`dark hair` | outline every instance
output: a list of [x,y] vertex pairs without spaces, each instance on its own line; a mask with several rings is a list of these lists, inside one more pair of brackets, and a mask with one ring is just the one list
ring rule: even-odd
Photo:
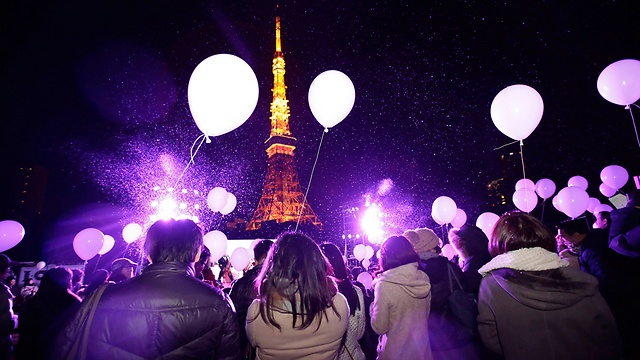
[[600,214],[601,218],[607,220],[607,225],[610,225],[611,223],[611,215],[609,211],[602,211],[593,215]]
[[568,235],[570,236],[576,233],[583,234],[587,234],[589,231],[588,225],[585,219],[576,219],[572,220],[568,220],[560,223],[557,227],[557,229],[562,230]]
[[349,274],[345,264],[343,256],[338,247],[332,243],[325,243],[320,246],[323,253],[330,263],[333,270],[333,274],[338,281],[338,291],[345,296],[349,305],[351,315],[355,315],[356,310],[360,308],[360,304],[358,296],[349,278]]
[[500,217],[494,226],[491,239],[489,243],[489,253],[493,256],[524,248],[529,248],[540,247],[552,252],[556,252],[556,241],[554,236],[546,226],[533,216],[523,212],[509,212]]
[[386,239],[382,245],[380,252],[381,252],[380,265],[383,271],[385,271],[407,264],[420,261],[419,255],[418,255],[413,246],[406,237],[398,235],[399,236],[392,236]]
[[263,239],[260,241],[255,245],[253,249],[254,253],[254,258],[256,261],[260,261],[261,259],[266,258],[270,248],[273,246],[273,241],[267,239]]
[[102,285],[106,282],[109,275],[109,271],[102,269],[98,269],[84,278],[87,283],[88,281],[88,286],[84,289],[83,293],[83,297],[87,298]]
[[199,260],[199,262],[205,265],[207,265],[211,256],[211,254],[209,250],[206,246],[203,246],[201,252]]
[[46,271],[42,277],[40,281],[40,285],[38,293],[46,294],[64,292],[72,288],[72,280],[73,274],[69,269],[62,267],[55,267]]
[[458,250],[462,252],[463,256],[467,258],[476,255],[488,255],[488,248],[489,240],[483,231],[475,225],[464,225],[460,228],[453,228],[449,231],[448,238],[450,243]]
[[193,221],[188,219],[178,220],[170,219],[172,220],[161,220],[156,222],[149,228],[144,245],[145,252],[148,254],[152,263],[165,262],[178,262],[187,263],[194,262],[198,253],[203,245],[203,238],[201,230]]
[[81,282],[84,276],[84,272],[82,270],[78,269],[73,269],[71,270],[73,275],[72,282],[74,283]]
[[277,295],[290,303],[292,307],[291,314],[293,315],[292,326],[295,327],[299,321],[299,328],[304,329],[308,327],[319,317],[318,329],[321,323],[323,315],[328,318],[326,311],[330,308],[339,315],[333,303],[333,297],[337,294],[337,289],[333,280],[329,275],[331,266],[313,240],[304,234],[287,232],[280,235],[270,250],[260,273],[255,281],[260,302],[260,314],[263,320],[281,330],[280,326],[273,317],[274,306],[274,296]]

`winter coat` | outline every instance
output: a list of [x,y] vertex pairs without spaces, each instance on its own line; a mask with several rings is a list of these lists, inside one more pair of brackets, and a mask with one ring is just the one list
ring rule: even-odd
[[244,324],[246,323],[248,309],[252,302],[257,296],[257,289],[254,284],[255,280],[262,268],[262,265],[258,265],[249,270],[245,275],[233,283],[229,294],[235,306],[237,318],[240,325],[240,343],[241,351],[249,355],[253,351],[251,349],[247,349],[248,345],[248,341]]
[[487,348],[496,353],[503,354],[505,360],[590,360],[621,359],[619,340],[614,319],[606,303],[599,293],[597,279],[574,268],[569,266],[559,268],[536,271],[526,271],[504,268],[492,270],[482,281],[479,296],[479,312],[478,321],[480,335]]
[[460,267],[464,275],[469,292],[474,294],[477,299],[478,294],[482,277],[478,272],[481,267],[492,259],[486,250],[485,252],[471,256],[468,258],[460,262]]
[[[120,283],[108,286],[99,300],[89,335],[87,359],[147,359],[163,357],[161,359],[236,359],[239,349],[237,320],[231,302],[220,290],[198,280],[194,276],[194,270],[189,264],[176,262],[162,262],[151,265],[143,271],[141,275]],[[58,342],[54,358],[59,359],[64,357],[74,341],[74,330],[78,327],[81,314],[77,313],[58,338]]]
[[431,299],[431,287],[428,276],[418,269],[418,263],[410,263],[382,272],[373,282],[375,297],[370,310],[372,327],[375,332],[381,335],[378,347],[378,360],[392,359],[417,360],[432,360],[428,331],[428,321]]
[[16,359],[27,359],[31,360],[40,359],[47,359],[60,329],[77,309],[81,301],[78,296],[68,291],[60,291],[56,293],[46,293],[41,290],[22,306],[19,316],[19,342],[16,348]]
[[640,257],[640,208],[636,207],[628,207],[616,210],[611,212],[611,225],[609,231],[609,247],[615,251],[623,255],[636,258]]
[[250,344],[256,348],[256,360],[279,360],[296,359],[319,360],[332,360],[337,358],[343,337],[347,330],[349,318],[349,308],[346,300],[342,294],[338,293],[333,298],[333,302],[338,314],[330,307],[326,309],[326,315],[320,314],[311,325],[303,329],[299,328],[299,322],[294,329],[292,325],[293,317],[290,311],[284,309],[291,309],[291,303],[283,304],[282,309],[274,309],[273,314],[274,318],[281,328],[279,330],[263,319],[260,313],[260,299],[254,300],[249,308],[247,317],[246,330]]

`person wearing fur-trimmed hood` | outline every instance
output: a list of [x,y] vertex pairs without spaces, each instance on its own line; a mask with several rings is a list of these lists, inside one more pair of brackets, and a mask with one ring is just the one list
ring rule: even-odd
[[539,221],[529,214],[516,212],[503,215],[495,225],[489,245],[489,251],[494,258],[480,269],[479,273],[484,276],[481,284],[478,303],[479,311],[478,321],[481,338],[488,349],[503,356],[505,360],[532,360],[537,359],[556,360],[600,360],[621,358],[621,346],[613,315],[598,290],[598,282],[594,277],[572,267],[555,253],[556,242],[551,232]]

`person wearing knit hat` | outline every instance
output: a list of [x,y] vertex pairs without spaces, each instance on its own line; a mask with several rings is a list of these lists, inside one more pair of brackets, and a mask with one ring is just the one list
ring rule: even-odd
[[425,228],[420,228],[418,229],[405,231],[404,235],[411,243],[420,256],[424,260],[433,257],[427,253],[439,253],[439,245],[441,241],[435,233],[431,229]]
[[431,229],[425,228],[405,231],[404,235],[414,247],[420,258],[419,269],[428,275],[431,285],[432,298],[428,323],[430,344],[434,360],[447,359],[478,359],[478,354],[472,342],[462,343],[447,330],[451,328],[449,317],[445,314],[448,307],[447,302],[452,290],[457,290],[461,283],[463,292],[468,293],[466,281],[460,268],[451,262],[445,257],[440,255],[440,239]]

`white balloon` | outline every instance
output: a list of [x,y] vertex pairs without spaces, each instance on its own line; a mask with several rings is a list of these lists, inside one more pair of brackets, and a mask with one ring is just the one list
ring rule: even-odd
[[578,175],[571,177],[568,181],[568,186],[573,186],[577,187],[586,191],[588,187],[588,181],[583,177]]
[[583,214],[587,209],[590,201],[587,192],[580,188],[573,186],[563,188],[559,191],[557,197],[559,205],[563,212],[568,216],[572,218],[575,218]]
[[214,230],[206,234],[203,239],[205,246],[210,250],[211,256],[212,261],[216,261],[226,254],[227,248],[227,238],[225,234],[218,230]]
[[513,193],[512,197],[513,203],[518,209],[524,212],[530,213],[536,206],[538,201],[538,197],[535,191],[529,188],[523,187]]
[[590,198],[589,200],[589,204],[587,208],[587,211],[591,213],[594,213],[594,209],[597,208],[595,207],[601,204],[599,200],[596,198]]
[[136,223],[130,223],[124,227],[122,235],[125,242],[129,244],[139,239],[142,234],[143,230],[141,226]]
[[98,253],[98,254],[103,255],[110,251],[114,246],[115,242],[115,240],[112,236],[108,235],[104,235],[104,240],[103,245],[101,249]]
[[237,204],[237,199],[234,194],[228,193],[227,200],[226,204],[225,205],[220,211],[221,214],[226,215],[232,212],[235,208]]
[[454,219],[451,222],[452,226],[456,228],[460,228],[461,227],[465,224],[467,220],[467,216],[465,212],[461,209],[458,208],[456,211],[456,215]]
[[372,284],[373,278],[368,272],[363,272],[359,274],[357,278],[357,281],[361,283],[365,286],[366,289],[370,289],[372,288]]
[[620,60],[609,65],[602,71],[597,80],[597,88],[601,96],[608,101],[618,105],[627,105],[635,103],[640,97],[640,61],[633,59]]
[[24,238],[25,234],[25,230],[23,226],[19,222],[12,220],[5,220],[0,222],[0,253],[10,249],[14,247]]
[[545,200],[551,197],[555,193],[556,187],[555,183],[552,180],[545,178],[539,180],[536,184],[536,192],[539,196]]
[[207,199],[207,203],[210,209],[215,212],[223,209],[227,203],[228,196],[228,192],[224,188],[220,187],[214,187],[208,194]]
[[493,213],[489,212],[485,212],[479,216],[476,222],[476,226],[482,230],[489,239],[491,239],[491,234],[493,227],[500,217]]
[[613,208],[610,206],[606,204],[600,204],[595,207],[593,212],[594,214],[602,212],[609,212],[613,211]]
[[535,129],[538,125],[542,117],[544,109],[543,101],[539,93],[534,89],[526,85],[517,84],[509,86],[498,93],[492,102],[490,111],[492,120],[497,128],[504,134],[515,140],[522,140],[528,137]]
[[103,245],[104,241],[104,234],[99,230],[95,228],[88,228],[79,232],[74,238],[73,242],[73,246],[74,250],[79,257],[83,260],[88,260],[94,257],[101,249]]
[[194,70],[190,78],[188,86],[188,102],[191,113],[198,127],[206,136],[218,136],[230,132],[244,123],[252,114],[257,104],[259,92],[258,81],[251,67],[243,60],[233,55],[227,54],[216,54],[202,61]]
[[365,258],[367,251],[365,246],[361,244],[359,244],[355,246],[353,252],[354,252],[354,256],[358,261],[362,261]]
[[46,265],[47,264],[43,261],[41,261],[36,264],[36,269],[38,270],[42,270]]
[[246,248],[242,247],[238,247],[231,253],[230,260],[231,264],[237,271],[241,271],[245,269],[249,263],[251,259],[250,253]]
[[603,183],[599,186],[600,193],[601,192],[604,196],[609,197],[611,197],[615,195],[617,191],[616,189],[610,187]]
[[370,265],[371,264],[369,259],[364,259],[362,262],[363,267],[366,269],[368,269]]
[[364,248],[366,249],[365,260],[370,259],[372,258],[374,254],[374,249],[370,246],[368,245]]
[[534,191],[536,190],[536,185],[532,180],[525,178],[518,180],[515,186],[515,191],[519,190],[524,187],[530,189]]
[[442,254],[450,260],[452,260],[455,255],[457,255],[457,253],[451,244],[447,243],[449,244],[445,244],[442,249]]
[[348,76],[341,72],[336,70],[330,70],[322,73],[314,79],[309,89],[308,100],[311,111],[318,122],[326,128],[330,128],[341,122],[350,112],[355,102],[355,88]]
[[457,207],[455,201],[449,197],[445,196],[440,196],[433,202],[432,209],[432,216],[436,222],[441,221],[444,223],[449,223],[456,217]]

